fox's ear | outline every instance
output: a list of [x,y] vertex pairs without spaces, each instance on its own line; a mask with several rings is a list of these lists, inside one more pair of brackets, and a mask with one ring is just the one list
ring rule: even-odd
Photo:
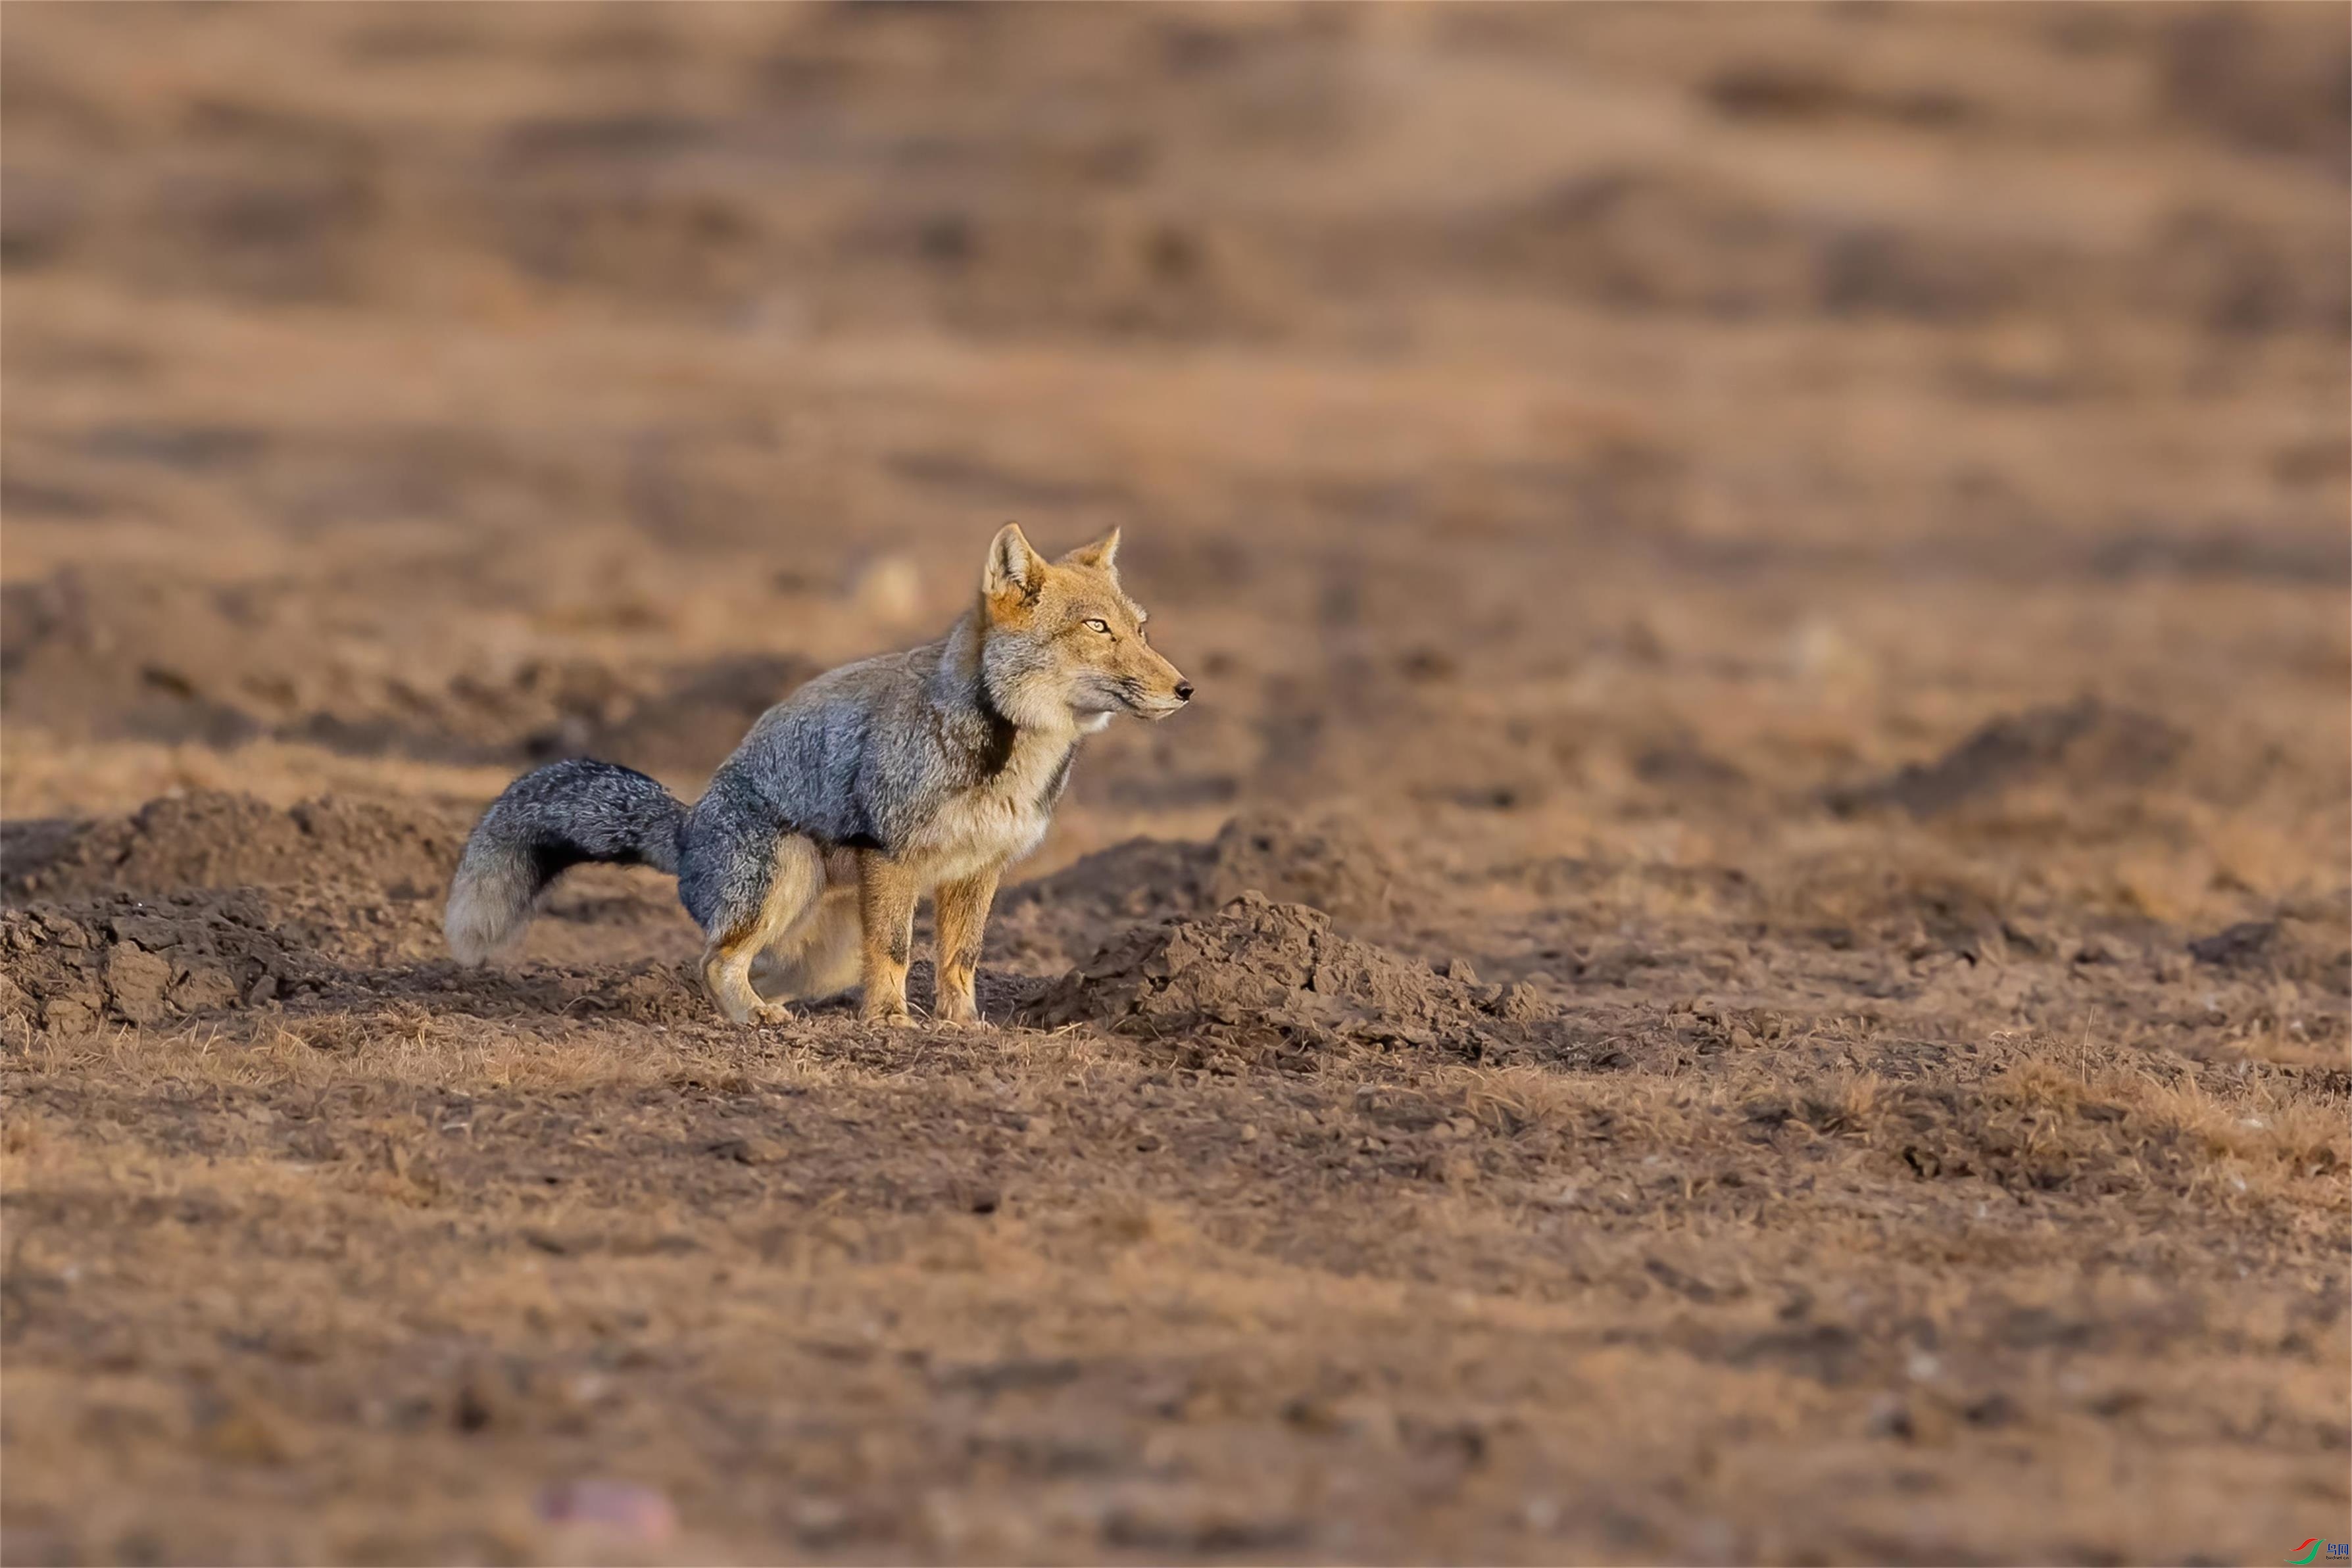
[[1062,563],[1092,568],[1108,572],[1114,571],[1117,552],[1120,541],[1120,530],[1115,527],[1101,539],[1070,552],[1062,558]]
[[992,541],[982,578],[982,593],[992,600],[1017,592],[1026,598],[1034,596],[1044,584],[1045,563],[1028,542],[1017,523],[1006,523]]

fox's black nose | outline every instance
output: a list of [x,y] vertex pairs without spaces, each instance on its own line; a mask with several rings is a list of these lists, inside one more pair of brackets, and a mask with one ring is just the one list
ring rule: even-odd
[[1194,688],[1189,680],[1179,681],[1174,689],[1174,694],[1180,701],[1189,701],[1193,695]]

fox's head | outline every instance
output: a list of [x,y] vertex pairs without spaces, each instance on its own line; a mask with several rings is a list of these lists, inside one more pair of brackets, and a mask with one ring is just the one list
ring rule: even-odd
[[980,610],[985,634],[982,655],[992,688],[1014,721],[1041,727],[1075,719],[1087,729],[1097,728],[1121,710],[1157,721],[1174,712],[1191,700],[1194,688],[1173,666],[1147,645],[1144,613],[1121,589],[1116,568],[1118,531],[1049,563],[1029,543],[1017,524],[1007,523],[990,545],[982,580]]

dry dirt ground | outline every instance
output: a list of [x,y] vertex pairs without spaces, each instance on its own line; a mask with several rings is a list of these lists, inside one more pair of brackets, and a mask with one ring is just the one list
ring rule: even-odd
[[[2347,1527],[2348,873],[2347,26],[2342,7],[1230,8],[55,6],[5,12],[5,772],[2,1552],[9,1563],[932,1560],[2266,1561]],[[698,940],[661,878],[614,870],[564,883],[518,963],[461,973],[439,942],[437,900],[471,814],[533,759],[589,750],[693,790],[756,711],[816,668],[942,629],[1006,516],[1054,544],[1124,523],[1128,580],[1202,696],[1178,720],[1093,742],[1047,847],[1001,900],[981,993],[994,1031],[872,1033],[836,1005],[768,1032],[724,1026],[680,974]]]

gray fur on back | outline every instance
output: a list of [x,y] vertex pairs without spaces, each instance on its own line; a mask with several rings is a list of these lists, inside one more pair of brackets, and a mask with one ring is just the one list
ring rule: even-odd
[[802,834],[822,845],[895,851],[951,796],[985,782],[1006,765],[1015,728],[994,696],[974,651],[975,629],[967,620],[938,643],[848,664],[811,681],[761,716],[734,753],[719,767],[685,828],[680,894],[688,910],[707,929],[767,874],[765,866],[721,846],[772,845],[782,833]]

